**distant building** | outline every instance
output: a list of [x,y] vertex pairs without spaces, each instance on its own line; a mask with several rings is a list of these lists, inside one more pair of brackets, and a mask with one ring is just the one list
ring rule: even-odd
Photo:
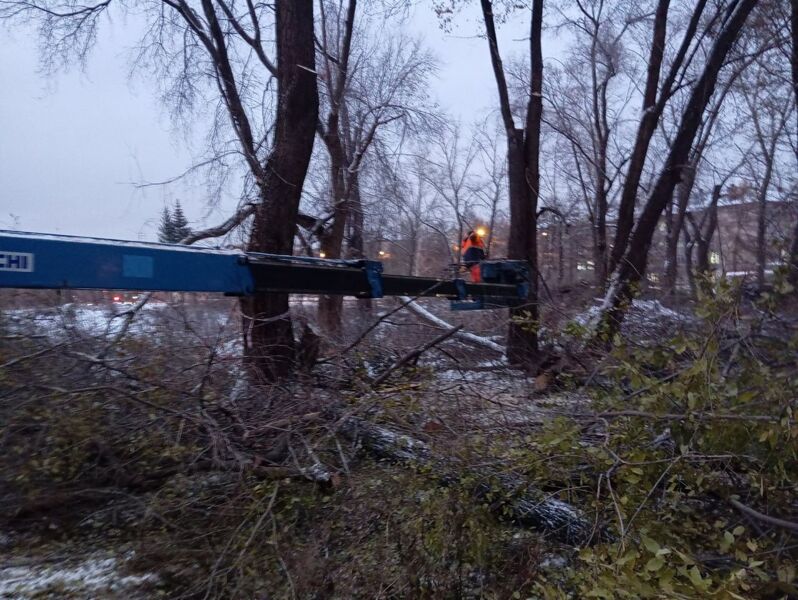
[[[595,266],[593,252],[593,231],[590,222],[579,221],[566,224],[559,222],[540,225],[538,232],[538,247],[540,271],[548,285],[565,286],[583,282],[592,284],[595,280]],[[736,202],[718,206],[718,225],[710,246],[710,263],[720,272],[730,277],[754,276],[757,268],[756,252],[759,204],[755,202]],[[798,216],[798,207],[793,202],[768,202],[766,215],[766,271],[771,271],[784,260]],[[665,270],[667,225],[663,217],[655,234],[650,251],[646,276],[649,285],[660,285]],[[679,285],[686,285],[687,279],[684,270],[684,237],[678,243]],[[607,225],[607,241],[611,246],[615,233],[615,222]],[[700,220],[702,211],[694,211],[695,216]]]

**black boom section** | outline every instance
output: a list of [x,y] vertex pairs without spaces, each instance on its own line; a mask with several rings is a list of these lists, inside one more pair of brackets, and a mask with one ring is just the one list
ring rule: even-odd
[[374,278],[368,276],[381,264],[370,261],[302,261],[290,258],[281,259],[269,257],[248,259],[248,264],[253,277],[255,292],[276,292],[356,296],[363,298],[387,296],[421,296],[458,298],[463,295],[488,297],[517,298],[519,294],[517,285],[490,283],[477,284],[422,277],[377,274],[379,290],[375,290]]
[[[389,275],[382,275],[384,295],[435,296],[440,296],[450,298],[460,297],[461,293],[458,289],[457,280],[443,280],[431,278]],[[518,291],[515,285],[484,283],[478,284],[463,282],[465,293],[470,296],[518,297]]]

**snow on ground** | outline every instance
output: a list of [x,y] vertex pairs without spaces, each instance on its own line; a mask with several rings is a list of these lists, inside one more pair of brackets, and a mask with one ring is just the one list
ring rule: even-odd
[[[646,327],[660,325],[664,322],[687,322],[691,319],[688,315],[669,309],[657,300],[650,300],[634,299],[631,308],[625,318],[625,324]],[[574,317],[572,321],[583,327],[593,327],[601,314],[602,304],[593,306]]]
[[[120,318],[131,305],[65,304],[54,308],[9,309],[2,312],[7,321],[8,325],[12,330],[21,331],[32,327],[38,334],[47,334],[57,337],[58,333],[73,326],[84,334],[97,336],[112,335],[117,332],[124,321]],[[142,333],[147,322],[151,322],[157,313],[161,313],[169,306],[164,303],[153,303],[144,306],[131,327],[131,333]]]
[[[34,335],[45,335],[55,341],[60,341],[66,332],[71,331],[84,335],[96,337],[111,337],[121,330],[124,324],[126,313],[134,304],[99,305],[88,303],[84,304],[67,304],[50,308],[10,309],[2,312],[6,328],[13,333],[22,333]],[[227,326],[232,315],[226,310],[181,307],[175,308],[164,302],[151,302],[143,306],[132,322],[128,331],[133,336],[152,336],[167,326],[171,332],[186,330],[186,322],[197,330],[212,336]],[[231,351],[235,350],[235,342],[228,344]]]
[[[135,598],[137,589],[157,584],[158,578],[155,574],[135,575],[125,575],[120,572],[121,564],[131,557],[127,557],[121,561],[114,557],[94,555],[77,562],[65,561],[59,564],[48,563],[46,559],[38,559],[33,558],[18,566],[0,567],[0,599],[18,599],[48,597],[47,593],[56,594],[51,597],[117,598]],[[137,596],[143,598],[148,596],[144,594]]]
[[476,370],[465,368],[461,370],[454,368],[446,368],[435,372],[433,386],[426,394],[422,402],[426,409],[446,420],[446,413],[453,412],[456,419],[461,419],[480,429],[495,427],[530,426],[551,418],[565,408],[571,409],[590,400],[585,395],[577,393],[549,391],[536,385],[536,379],[506,365],[486,366]]

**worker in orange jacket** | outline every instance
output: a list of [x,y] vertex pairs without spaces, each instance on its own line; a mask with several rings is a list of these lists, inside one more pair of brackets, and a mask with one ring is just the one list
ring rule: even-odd
[[472,230],[468,232],[462,243],[462,260],[465,267],[469,270],[471,277],[472,283],[480,283],[481,279],[480,262],[486,259],[485,246],[482,237],[479,233]]

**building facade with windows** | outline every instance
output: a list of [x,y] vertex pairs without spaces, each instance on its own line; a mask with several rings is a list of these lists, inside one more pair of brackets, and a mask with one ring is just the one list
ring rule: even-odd
[[[595,282],[594,230],[590,222],[563,223],[558,221],[541,225],[538,232],[538,243],[540,270],[547,284],[554,287]],[[716,271],[730,277],[754,277],[757,269],[757,246],[760,206],[758,202],[737,202],[718,205],[717,226],[710,245],[710,263]],[[764,214],[765,236],[766,274],[772,274],[774,267],[783,263],[787,254],[798,215],[798,205],[785,202],[768,202]],[[656,286],[661,284],[665,273],[668,224],[664,217],[655,234],[650,251],[646,278],[649,285]],[[681,237],[678,249],[678,285],[687,286],[687,275],[684,270],[685,237]],[[607,223],[607,243],[611,244],[615,234],[615,223]],[[703,216],[701,211],[694,211],[697,222]]]

